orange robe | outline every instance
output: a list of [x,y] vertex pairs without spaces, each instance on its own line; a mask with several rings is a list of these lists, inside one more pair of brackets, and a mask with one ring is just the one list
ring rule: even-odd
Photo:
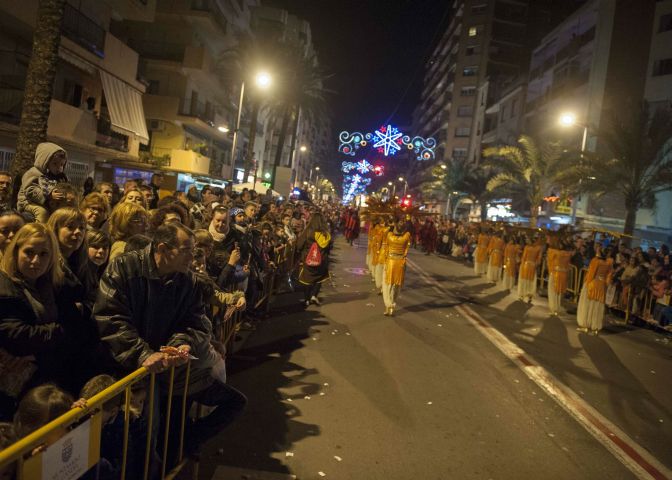
[[477,249],[475,255],[475,263],[487,263],[488,259],[488,250],[490,239],[488,235],[480,233],[478,237],[477,245]]
[[591,260],[588,271],[584,280],[584,284],[587,290],[587,298],[601,303],[605,303],[606,291],[607,286],[611,279],[611,275],[613,272],[613,259],[603,259],[595,257]]
[[521,261],[520,272],[520,278],[526,280],[533,280],[536,272],[536,269],[541,257],[541,246],[537,245],[528,245],[524,248]]
[[396,235],[392,232],[388,232],[385,243],[386,256],[385,265],[385,283],[388,285],[403,285],[405,270],[406,258],[411,242],[411,236],[409,232],[406,232],[402,235]]
[[[549,249],[548,254],[548,264],[549,276],[553,276],[554,290],[557,294],[563,294],[566,292],[568,285],[568,276],[572,254],[570,251],[553,249]],[[553,252],[553,256],[551,259],[551,252]]]
[[493,236],[490,239],[488,247],[489,263],[490,266],[497,268],[501,267],[503,265],[504,249],[504,240],[500,237]]
[[376,248],[373,252],[372,257],[372,265],[384,265],[386,258],[386,243],[388,232],[390,231],[388,227],[381,227],[376,238]]
[[520,255],[521,251],[521,247],[514,242],[509,242],[506,246],[504,253],[504,261],[505,275],[515,278],[517,274],[518,264],[518,259]]

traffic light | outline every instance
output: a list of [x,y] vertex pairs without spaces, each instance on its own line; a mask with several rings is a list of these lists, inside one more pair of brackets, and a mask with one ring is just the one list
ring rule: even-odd
[[407,207],[412,205],[412,199],[410,195],[407,195],[402,201],[402,205]]

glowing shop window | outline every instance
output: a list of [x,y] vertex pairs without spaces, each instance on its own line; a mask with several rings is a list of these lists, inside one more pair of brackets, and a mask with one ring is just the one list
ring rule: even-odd
[[473,37],[477,36],[478,32],[478,28],[475,26],[471,27],[470,27],[468,31],[468,35],[469,37]]

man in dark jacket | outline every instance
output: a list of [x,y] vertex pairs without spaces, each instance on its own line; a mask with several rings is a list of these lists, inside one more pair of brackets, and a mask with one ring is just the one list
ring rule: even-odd
[[[116,362],[125,370],[133,370],[142,366],[155,373],[161,372],[174,365],[178,366],[186,363],[191,351],[197,355],[208,350],[211,337],[211,324],[205,314],[205,306],[197,279],[189,269],[193,259],[194,237],[192,231],[178,222],[157,227],[151,244],[143,250],[127,253],[114,259],[103,274],[94,311],[102,342],[107,346]],[[245,396],[213,378],[207,365],[200,369],[196,358],[189,381],[188,402],[197,401],[216,409],[190,426],[185,443],[189,453],[196,453],[202,443],[216,434],[241,412],[246,402]],[[178,424],[180,408],[173,408],[171,418],[171,432]],[[160,351],[163,346],[174,347],[179,353],[170,354]],[[175,394],[181,394],[183,387],[176,381]],[[184,380],[183,372],[176,372],[176,378]],[[178,439],[171,436],[171,444]]]

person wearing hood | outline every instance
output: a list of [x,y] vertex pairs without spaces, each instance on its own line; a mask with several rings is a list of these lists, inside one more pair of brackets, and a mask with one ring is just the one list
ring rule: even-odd
[[319,305],[321,304],[318,297],[322,283],[330,278],[328,256],[331,244],[331,238],[329,226],[321,213],[315,213],[311,218],[304,232],[298,237],[297,244],[297,250],[301,252],[302,263],[298,278],[300,283],[305,286],[304,295],[304,302],[307,307],[312,303]]
[[39,144],[36,149],[34,166],[24,173],[17,199],[17,207],[20,212],[24,211],[30,213],[38,223],[46,223],[49,215],[47,208],[48,200],[58,200],[63,193],[54,187],[59,183],[68,183],[68,178],[64,172],[67,161],[67,155],[64,149],[54,143],[44,142]]

